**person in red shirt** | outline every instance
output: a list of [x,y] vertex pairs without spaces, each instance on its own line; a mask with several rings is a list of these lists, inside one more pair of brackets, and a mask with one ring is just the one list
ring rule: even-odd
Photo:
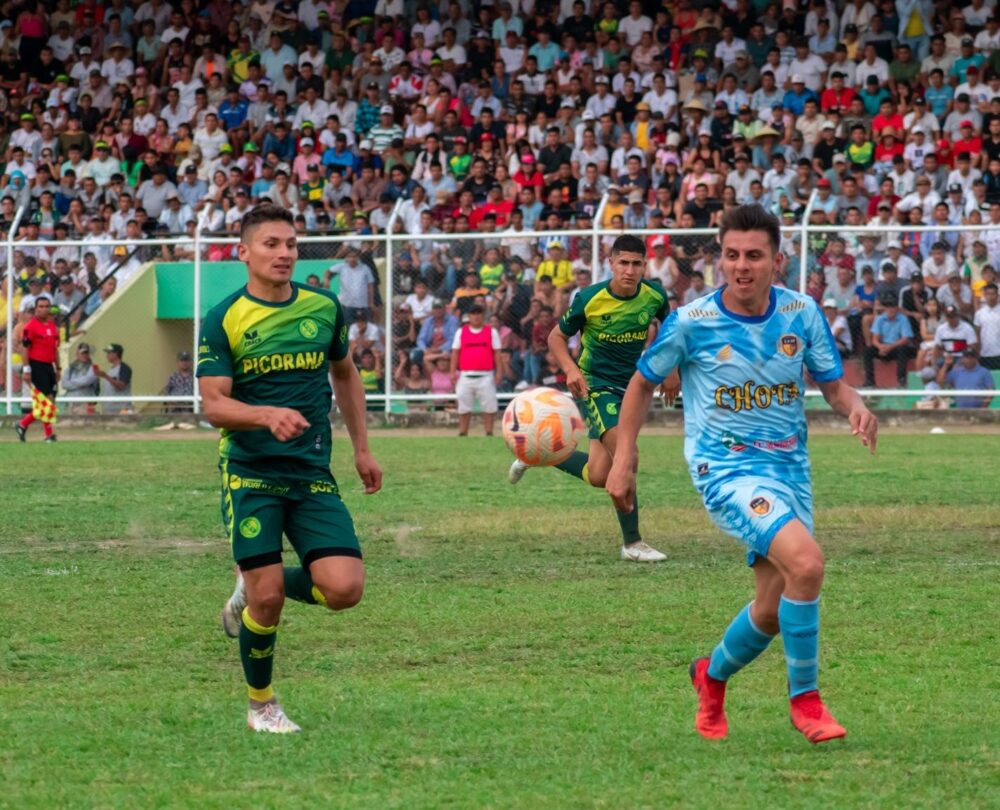
[[61,371],[58,358],[59,332],[51,313],[51,301],[47,295],[39,295],[34,304],[34,316],[23,328],[22,341],[27,350],[32,390],[32,412],[26,415],[14,428],[20,440],[25,441],[28,427],[37,419],[42,422],[46,443],[57,440],[52,428],[56,417],[55,406],[56,391]]
[[822,92],[820,106],[824,114],[834,110],[839,112],[843,115],[849,111],[852,99],[857,95],[853,88],[844,86],[845,75],[837,70],[830,75],[831,86]]
[[880,140],[875,149],[875,159],[877,163],[891,164],[896,156],[903,157],[904,151],[904,143],[898,139],[896,130],[892,127],[887,127],[881,129]]
[[530,154],[525,154],[520,158],[521,168],[513,175],[513,179],[518,186],[519,191],[527,187],[533,187],[537,196],[540,192],[544,184],[544,180],[542,173],[537,170],[537,164],[534,155]]
[[952,152],[956,155],[963,152],[978,156],[982,150],[982,138],[975,133],[974,123],[970,120],[963,120],[960,125],[961,133],[962,137],[952,144]]
[[904,131],[904,124],[903,117],[897,111],[893,102],[889,99],[886,99],[881,102],[879,112],[872,120],[872,130],[877,138],[887,126],[898,132]]

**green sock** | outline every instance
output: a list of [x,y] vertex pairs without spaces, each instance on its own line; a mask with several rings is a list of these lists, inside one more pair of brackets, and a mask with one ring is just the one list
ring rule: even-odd
[[307,570],[301,567],[286,567],[284,569],[284,588],[286,596],[293,600],[309,604],[316,604],[320,601],[316,598],[314,585]]
[[639,530],[639,506],[637,498],[635,498],[632,511],[627,513],[615,510],[619,522],[622,533],[624,546],[641,541],[641,536]]
[[277,625],[266,627],[259,624],[250,616],[248,608],[244,608],[239,637],[240,657],[248,687],[250,699],[261,702],[267,702],[273,698],[272,679],[274,646],[276,638]]
[[588,454],[576,450],[567,460],[556,465],[555,468],[567,473],[582,480],[586,483],[589,483],[587,472],[587,466],[589,458]]

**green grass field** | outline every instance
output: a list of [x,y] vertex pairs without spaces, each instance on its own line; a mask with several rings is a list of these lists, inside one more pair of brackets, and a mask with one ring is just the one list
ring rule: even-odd
[[884,436],[875,460],[847,437],[814,437],[818,535],[829,557],[823,614],[821,686],[850,737],[815,749],[789,727],[780,642],[730,684],[730,738],[714,745],[695,735],[688,662],[710,650],[733,613],[750,598],[752,581],[739,546],[708,523],[681,462],[679,437],[645,437],[640,485],[646,537],[671,555],[668,564],[644,567],[617,561],[617,527],[605,496],[556,471],[531,471],[516,489],[504,481],[509,455],[499,440],[399,436],[378,436],[372,444],[385,470],[385,491],[364,498],[339,438],[334,466],[364,543],[370,580],[361,606],[338,615],[292,602],[286,610],[277,644],[276,685],[287,711],[305,730],[294,738],[262,738],[244,729],[245,691],[234,645],[218,629],[218,613],[232,585],[232,567],[219,524],[214,442],[206,439],[66,441],[57,445],[0,443],[4,509],[0,530],[0,762],[2,807],[491,807],[997,807],[1000,803],[1000,733],[997,720],[1000,517],[996,488],[997,440],[990,435]]

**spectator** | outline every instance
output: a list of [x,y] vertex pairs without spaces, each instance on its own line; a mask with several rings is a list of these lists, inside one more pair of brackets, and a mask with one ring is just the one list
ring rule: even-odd
[[[182,351],[177,354],[176,363],[176,370],[170,374],[161,394],[165,396],[186,397],[192,397],[194,393],[194,381],[192,355],[186,351]],[[167,413],[192,413],[192,405],[181,402],[171,402],[166,405],[165,409]]]
[[1000,370],[1000,304],[997,285],[991,282],[986,284],[983,288],[983,303],[976,312],[974,318],[974,323],[979,340],[979,348],[981,353],[980,362],[987,370]]
[[126,414],[132,412],[132,403],[129,398],[132,393],[132,370],[130,366],[122,361],[124,350],[121,344],[112,343],[104,349],[107,362],[107,371],[93,364],[93,371],[100,381],[100,397],[122,397],[122,399],[114,399],[103,403],[102,410],[103,414]]
[[469,322],[456,332],[451,348],[451,376],[458,399],[459,436],[468,435],[472,412],[477,401],[483,415],[484,430],[487,436],[492,435],[497,406],[496,388],[502,377],[499,334],[485,322],[485,311],[483,305],[475,304],[469,309]]
[[978,338],[974,329],[967,321],[962,320],[956,307],[952,306],[943,307],[945,320],[937,326],[934,336],[935,345],[940,348],[947,354],[957,357],[966,349],[978,347]]
[[[993,378],[989,371],[980,364],[975,349],[967,348],[961,352],[959,360],[956,364],[956,355],[949,353],[945,354],[944,362],[937,373],[937,384],[942,388],[946,387],[958,390],[978,390],[995,389]],[[988,408],[993,396],[961,396],[956,398],[955,405],[959,408]]]
[[[88,397],[97,396],[99,381],[94,369],[90,354],[90,344],[81,341],[76,347],[74,360],[70,362],[60,381],[66,397]],[[68,409],[70,413],[93,413],[94,404],[89,402],[68,403]]]
[[900,314],[898,298],[889,293],[880,301],[883,311],[875,319],[871,327],[871,342],[864,350],[865,387],[871,388],[875,387],[874,362],[876,358],[887,361],[895,359],[897,367],[897,384],[899,388],[906,388],[906,374],[908,361],[912,358],[912,343],[913,335],[908,318]]
[[360,318],[367,318],[374,309],[375,301],[375,280],[370,268],[360,261],[360,253],[355,247],[348,247],[344,261],[331,266],[327,271],[327,283],[332,275],[338,275],[340,282],[339,297],[344,309],[348,322],[352,324]]

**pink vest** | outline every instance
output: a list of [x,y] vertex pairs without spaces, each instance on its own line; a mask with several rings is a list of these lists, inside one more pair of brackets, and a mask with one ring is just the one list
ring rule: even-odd
[[459,355],[459,367],[461,371],[472,372],[488,372],[494,370],[494,357],[492,341],[492,327],[486,325],[477,333],[473,332],[469,325],[464,325],[461,332]]

